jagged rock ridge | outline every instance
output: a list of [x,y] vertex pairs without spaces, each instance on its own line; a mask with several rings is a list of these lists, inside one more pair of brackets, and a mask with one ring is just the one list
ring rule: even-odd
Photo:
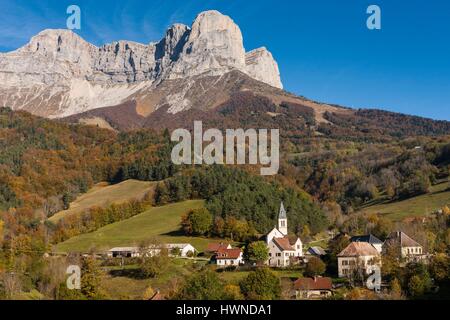
[[[46,30],[33,37],[29,43],[16,51],[0,55],[0,105],[28,111],[38,115],[49,117],[61,117],[83,112],[97,108],[121,104],[131,99],[137,99],[151,104],[143,107],[147,110],[156,110],[164,104],[169,105],[169,112],[175,113],[192,108],[192,103],[186,95],[188,89],[193,87],[199,78],[215,76],[221,77],[232,71],[238,71],[252,78],[276,88],[282,88],[278,66],[271,53],[264,48],[246,52],[243,45],[242,33],[232,19],[216,11],[207,11],[198,15],[191,28],[181,24],[176,24],[169,28],[161,41],[146,45],[129,41],[119,41],[99,47],[94,46],[69,30]],[[166,94],[164,101],[156,99],[149,100],[144,98],[160,87],[173,80],[184,82],[182,87],[187,89],[179,91],[174,88]]]

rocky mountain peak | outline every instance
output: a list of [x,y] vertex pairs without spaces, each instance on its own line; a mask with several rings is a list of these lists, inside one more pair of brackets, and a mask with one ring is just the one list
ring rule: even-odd
[[191,76],[206,73],[210,75],[222,74],[232,69],[245,70],[245,50],[243,44],[243,39],[241,31],[231,18],[222,14],[217,11],[206,11],[198,15],[194,21],[187,41],[180,57],[180,61],[173,69],[174,74],[170,78],[175,78],[181,76]]
[[[166,80],[183,80],[191,82],[200,77],[222,76],[232,71],[239,71],[259,81],[278,88],[282,88],[278,66],[271,53],[267,49],[262,48],[246,53],[241,30],[231,18],[216,11],[207,11],[199,14],[193,22],[191,27],[181,24],[173,24],[166,32],[162,40],[147,45],[129,41],[118,41],[98,47],[87,42],[70,30],[44,30],[31,39],[29,43],[16,51],[0,55],[0,106],[9,106],[15,109],[25,109],[37,114],[54,117],[69,115],[100,107],[123,103],[138,91],[152,90]],[[176,97],[171,100],[181,104],[169,110],[182,110],[190,107],[190,103],[184,100],[179,92],[170,92],[170,97]]]
[[166,56],[172,61],[177,61],[189,36],[190,32],[190,28],[188,26],[181,24],[174,24],[167,30],[164,38],[157,44],[156,60]]
[[27,45],[18,51],[22,53],[30,53],[32,54],[36,53],[41,55],[54,57],[59,56],[63,59],[68,59],[73,62],[73,57],[80,54],[80,51],[86,51],[90,53],[96,50],[96,47],[82,39],[79,35],[69,30],[63,29],[47,29],[34,36]]

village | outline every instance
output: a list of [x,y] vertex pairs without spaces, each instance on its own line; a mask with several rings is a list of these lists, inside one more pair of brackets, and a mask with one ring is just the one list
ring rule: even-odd
[[[331,299],[338,288],[344,286],[367,289],[376,293],[382,293],[383,288],[388,288],[389,284],[383,282],[383,258],[387,256],[396,260],[404,267],[411,263],[427,263],[430,258],[423,246],[402,231],[392,232],[386,239],[382,240],[371,234],[365,235],[354,235],[340,234],[330,237],[330,241],[339,241],[343,239],[343,243],[347,243],[336,256],[336,263],[330,272],[324,261],[328,254],[327,249],[320,246],[307,246],[298,236],[290,235],[288,231],[288,218],[283,203],[281,203],[277,226],[256,243],[252,243],[239,247],[230,242],[210,242],[204,252],[200,252],[192,245],[188,243],[180,244],[153,244],[145,248],[139,247],[118,247],[110,249],[106,254],[109,259],[120,259],[150,257],[166,254],[171,258],[194,259],[200,259],[205,261],[219,272],[236,272],[262,267],[267,267],[273,270],[302,270],[304,276],[296,279],[290,279],[289,299]],[[255,247],[259,247],[259,254],[254,254]],[[323,275],[330,273],[334,276]]]

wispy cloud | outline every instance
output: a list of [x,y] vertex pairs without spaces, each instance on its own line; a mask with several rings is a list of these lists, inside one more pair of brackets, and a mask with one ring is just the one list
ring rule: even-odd
[[31,11],[18,1],[17,2],[5,1],[0,2],[0,12],[2,12],[0,20],[0,42],[4,47],[15,48],[24,44],[35,31],[41,29],[44,24],[45,17],[41,16],[34,11]]
[[84,0],[0,0],[0,50],[15,49],[27,43],[31,37],[44,29],[53,28],[64,28],[67,17],[66,10],[67,6],[74,4],[79,5],[82,11],[82,29],[78,33],[89,42],[99,45],[119,40],[131,40],[144,43],[156,41],[162,38],[167,28],[174,23],[181,23],[190,24],[198,12],[219,7],[225,10],[234,4],[226,2],[214,0],[199,1],[195,0],[154,0],[150,1],[134,0],[122,1],[100,0],[94,1]]
[[144,6],[141,1],[133,0],[125,2],[112,2],[106,11],[100,14],[86,14],[84,23],[88,29],[86,33],[92,34],[98,44],[119,40],[131,40],[139,42],[146,43],[159,40],[163,35],[166,28],[164,7],[167,1],[163,0],[148,1]]

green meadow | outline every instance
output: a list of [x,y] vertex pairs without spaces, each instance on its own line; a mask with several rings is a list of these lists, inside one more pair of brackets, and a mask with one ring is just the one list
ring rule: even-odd
[[92,233],[77,236],[57,245],[55,249],[56,252],[87,252],[92,249],[99,251],[106,251],[114,247],[131,246],[137,246],[143,241],[154,238],[165,243],[191,243],[198,251],[203,251],[209,242],[213,242],[214,240],[198,237],[188,237],[183,235],[180,231],[180,227],[181,217],[190,210],[200,208],[204,206],[204,201],[198,200],[191,200],[159,207],[153,207],[141,214],[127,220],[121,221],[104,227]]

